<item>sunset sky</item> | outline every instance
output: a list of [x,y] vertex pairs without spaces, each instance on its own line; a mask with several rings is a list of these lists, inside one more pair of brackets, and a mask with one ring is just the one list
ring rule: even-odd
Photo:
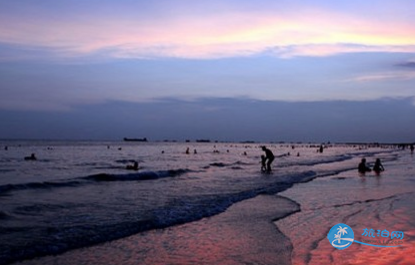
[[337,1],[273,1],[269,0],[201,1],[171,0],[167,1],[99,0],[69,1],[36,0],[0,1],[0,138],[61,139],[120,139],[124,137],[146,137],[153,140],[210,138],[220,140],[295,141],[380,141],[384,142],[415,141],[415,4],[411,0]]

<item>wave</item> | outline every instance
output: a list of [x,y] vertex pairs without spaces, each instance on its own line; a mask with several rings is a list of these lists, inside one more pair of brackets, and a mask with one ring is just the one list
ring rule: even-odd
[[11,191],[25,190],[32,189],[47,189],[63,187],[67,187],[80,185],[81,183],[80,181],[72,180],[71,181],[57,182],[36,182],[20,184],[9,184],[0,186],[0,195]]
[[190,170],[186,169],[178,169],[152,172],[154,171],[141,172],[126,174],[110,174],[104,173],[91,175],[89,176],[59,181],[53,181],[37,182],[18,184],[9,184],[0,186],[0,195],[3,195],[8,192],[14,191],[34,189],[48,189],[57,188],[74,187],[82,185],[87,185],[94,182],[117,181],[134,181],[151,180],[163,178],[174,177],[190,172]]
[[141,172],[128,174],[122,174],[118,175],[114,174],[108,174],[104,173],[88,176],[83,179],[98,181],[131,181],[148,180],[157,179],[161,178],[174,177],[190,172],[190,170],[184,169],[179,169],[177,170],[170,170],[154,172],[152,171]]
[[6,220],[11,218],[11,217],[8,213],[4,211],[0,211],[0,220]]
[[369,157],[380,153],[366,152],[362,152],[360,153],[351,154],[343,155],[339,155],[331,157],[321,158],[313,160],[307,161],[290,161],[282,165],[279,166],[284,167],[290,167],[294,165],[299,166],[312,166],[319,165],[328,164],[347,161],[347,160],[351,160],[357,157]]
[[142,162],[140,161],[139,161],[132,159],[121,159],[117,160],[114,162],[124,164],[136,162],[136,161],[138,162]]
[[[41,235],[25,242],[24,248],[16,245],[5,245],[0,253],[0,264],[5,264],[19,260],[32,258],[41,256],[58,254],[71,249],[84,247],[125,237],[142,232],[154,229],[160,229],[195,221],[221,213],[237,202],[252,198],[262,194],[272,195],[287,189],[296,183],[308,180],[316,176],[316,172],[311,171],[301,173],[275,177],[276,178],[267,178],[270,182],[266,185],[255,188],[240,191],[221,194],[208,194],[195,196],[185,195],[172,199],[162,206],[152,209],[150,214],[144,219],[131,213],[114,215],[110,218],[105,218],[99,222],[86,222],[74,225],[66,220],[67,224],[59,226],[52,226],[46,228],[42,226],[32,228],[30,233]],[[52,210],[59,210],[59,206],[41,205],[32,205],[26,209],[19,209],[23,211],[36,211],[45,207],[52,207]],[[101,174],[93,176],[100,181],[107,181],[108,174],[104,176]],[[180,174],[183,170],[171,172],[168,174]],[[71,205],[63,207],[66,211]],[[140,174],[132,174],[137,177]]]
[[[289,155],[285,154],[276,157],[277,163],[279,158],[286,163],[282,164],[277,165],[284,168],[286,167],[297,166],[311,166],[327,164],[342,162],[349,160],[356,159],[354,158],[372,157],[376,155],[385,154],[392,154],[395,150],[384,150],[382,151],[363,151],[351,154],[345,154],[337,155],[333,156],[323,157],[316,155],[315,159],[303,161],[290,161],[285,159],[290,157]],[[386,160],[390,161],[398,159],[398,155],[394,154]],[[295,155],[291,155],[291,157],[294,156]]]
[[232,164],[237,165],[252,165],[252,163],[249,163],[241,161],[238,161]]
[[228,163],[218,162],[212,163],[207,166],[206,166],[202,168],[207,169],[211,167],[229,167],[237,169],[241,169],[240,165],[241,166],[245,166],[252,165],[251,163],[248,163],[240,161],[237,161],[233,163]]
[[341,162],[352,159],[355,157],[352,155],[340,155],[338,156],[324,158],[320,158],[315,160],[305,161],[288,161],[285,163],[281,165],[278,166],[283,167],[290,167],[294,165],[297,166],[313,166],[323,164],[328,164],[332,163]]
[[213,163],[209,164],[208,168],[209,167],[211,166],[214,167],[224,167],[228,166],[228,164],[217,162],[218,163]]
[[7,173],[17,171],[14,169],[0,169],[0,173]]

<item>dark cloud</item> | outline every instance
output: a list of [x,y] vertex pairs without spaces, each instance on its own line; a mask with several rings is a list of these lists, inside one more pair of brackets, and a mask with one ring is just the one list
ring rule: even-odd
[[71,112],[34,112],[0,111],[0,120],[2,124],[0,138],[82,139],[115,140],[125,137],[146,137],[150,140],[193,140],[199,138],[224,141],[242,141],[246,140],[265,141],[310,141],[319,142],[324,141],[341,142],[345,141],[390,142],[414,141],[415,129],[415,107],[412,99],[396,100],[378,100],[362,102],[346,101],[302,102],[263,101],[246,99],[226,99],[210,98],[194,101],[168,100],[146,103],[109,102],[105,104],[84,106]]
[[415,62],[406,62],[404,63],[397,64],[399,65],[397,66],[410,68],[415,68]]

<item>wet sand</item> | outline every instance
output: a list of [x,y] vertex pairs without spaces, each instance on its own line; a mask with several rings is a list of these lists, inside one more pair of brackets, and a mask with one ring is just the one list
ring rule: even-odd
[[237,203],[221,214],[195,222],[189,223],[160,230],[154,230],[119,240],[92,247],[71,251],[55,257],[51,256],[23,262],[18,264],[59,264],[63,265],[96,264],[224,264],[228,265],[247,264],[290,264],[292,247],[290,241],[278,229],[272,222],[300,209],[299,205],[292,201],[282,197],[273,195],[260,195],[255,198]]
[[[373,172],[361,177],[353,170],[326,178],[320,178],[308,183],[296,185],[292,188],[280,194],[296,201],[301,205],[301,211],[276,222],[279,229],[290,238],[294,248],[292,255],[292,264],[386,264],[415,264],[415,206],[413,202],[415,198],[415,158],[408,156],[395,162],[385,165],[386,171],[377,177]],[[330,245],[327,235],[331,227],[339,223],[345,223],[354,230],[355,239],[361,242],[372,238],[363,235],[364,228],[377,230],[400,231],[404,232],[402,247],[394,247],[388,248],[363,245],[355,242],[347,249],[339,250]],[[387,239],[376,235],[374,240]]]

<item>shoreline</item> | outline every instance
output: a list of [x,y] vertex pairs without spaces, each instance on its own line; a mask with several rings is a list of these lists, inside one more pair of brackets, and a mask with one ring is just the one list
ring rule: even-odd
[[48,256],[15,263],[20,265],[51,264],[73,265],[80,264],[160,264],[166,263],[171,264],[224,264],[228,265],[247,264],[271,264],[277,260],[279,264],[290,264],[292,246],[290,240],[274,225],[275,221],[288,216],[299,210],[299,205],[293,201],[278,195],[258,195],[257,197],[239,202],[231,206],[223,213],[196,221],[163,229],[152,230],[125,238],[81,249],[72,250],[57,256]]
[[[386,170],[381,176],[358,176],[355,169],[337,175],[325,178],[318,178],[306,184],[300,183],[295,185],[290,189],[280,194],[296,201],[301,205],[301,211],[276,222],[276,226],[291,239],[294,248],[292,258],[293,264],[380,264],[385,265],[410,264],[415,261],[414,249],[415,233],[415,206],[412,201],[415,197],[413,156],[404,156],[396,163],[385,164]],[[327,238],[330,228],[339,223],[343,223],[348,225],[353,229],[355,240],[363,242],[371,237],[365,237],[363,232],[365,228],[378,230],[403,231],[404,235],[402,247],[387,248],[370,246],[354,243],[348,249],[338,250],[331,246]],[[374,233],[374,240],[381,240]]]

